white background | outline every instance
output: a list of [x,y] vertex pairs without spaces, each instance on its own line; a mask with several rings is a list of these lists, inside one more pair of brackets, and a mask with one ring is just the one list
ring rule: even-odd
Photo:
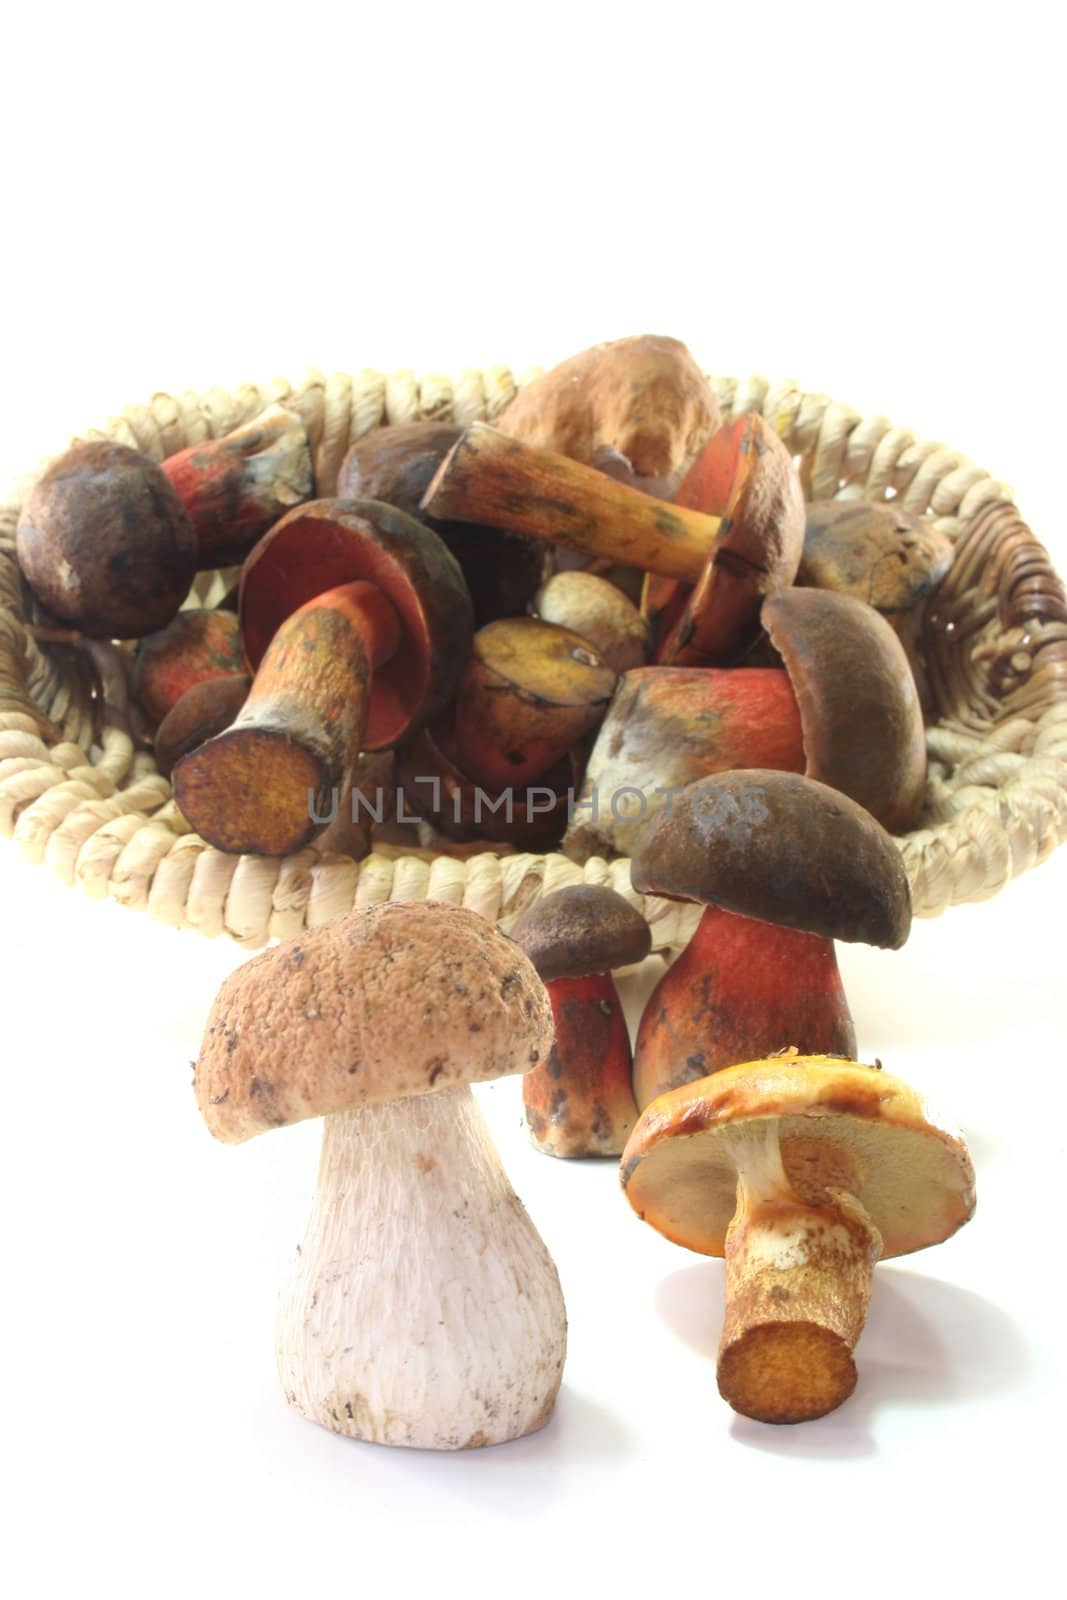
[[[230,1150],[213,1144],[194,1113],[189,1067],[215,986],[242,953],[80,898],[0,848],[3,1300],[1,1581],[12,1595],[343,1594],[662,1592],[917,1593],[1055,1581],[1062,1438],[1063,906],[1067,852],[986,904],[919,925],[901,954],[840,953],[863,1052],[926,1089],[963,1123],[978,1163],[980,1207],[974,1224],[940,1250],[878,1270],[856,1397],[825,1422],[779,1431],[733,1418],[714,1390],[722,1269],[667,1245],[630,1214],[610,1166],[550,1162],[525,1144],[516,1082],[481,1094],[512,1177],[558,1260],[571,1318],[570,1356],[557,1418],[534,1439],[450,1459],[337,1440],[288,1413],[272,1374],[273,1291],[303,1224],[317,1156],[314,1124]],[[363,365],[447,371],[494,361],[547,363],[598,339],[647,330],[680,335],[709,369],[786,376],[958,446],[1016,487],[1022,512],[1067,569],[1062,480],[1062,59],[1047,6],[672,5],[421,7],[35,5],[4,24],[1,469],[14,475],[79,427],[153,391]]]

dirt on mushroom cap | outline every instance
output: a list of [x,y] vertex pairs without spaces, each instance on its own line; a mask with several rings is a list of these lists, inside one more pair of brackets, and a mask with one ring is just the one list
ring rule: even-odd
[[196,1071],[195,1091],[200,1112],[216,1137],[235,1144],[267,1129],[318,1116],[530,1070],[547,1056],[554,1033],[548,993],[520,948],[476,913],[440,901],[391,903],[338,918],[253,959],[225,980],[211,1010]]

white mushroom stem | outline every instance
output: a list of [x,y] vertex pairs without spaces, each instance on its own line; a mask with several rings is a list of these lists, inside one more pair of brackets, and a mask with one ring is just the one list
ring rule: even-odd
[[313,1213],[280,1302],[277,1326],[277,1365],[288,1400],[303,1414],[338,1433],[387,1444],[449,1450],[500,1443],[539,1429],[551,1414],[561,1379],[566,1343],[565,1311],[555,1264],[510,1184],[470,1088],[462,1086],[327,1117]]
[[777,1120],[769,1119],[752,1125],[737,1142],[738,1174],[737,1208],[726,1237],[726,1310],[719,1352],[718,1379],[721,1395],[738,1411],[766,1422],[797,1422],[821,1416],[843,1402],[855,1387],[856,1371],[852,1353],[866,1319],[873,1267],[882,1252],[882,1238],[853,1191],[860,1186],[853,1156],[824,1138],[793,1139],[780,1144]]

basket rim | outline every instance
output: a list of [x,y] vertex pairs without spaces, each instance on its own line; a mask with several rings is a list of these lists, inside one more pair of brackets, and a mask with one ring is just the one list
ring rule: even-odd
[[[937,593],[929,655],[943,714],[927,728],[929,784],[923,827],[899,839],[917,915],[934,916],[948,906],[989,898],[1012,878],[1044,860],[1067,836],[1067,605],[1047,554],[1018,515],[1010,490],[957,451],[786,381],[710,377],[725,418],[759,410],[796,456],[807,498],[893,498],[903,509],[930,516],[957,548],[953,568]],[[14,531],[22,495],[34,472],[0,509],[0,833],[13,838],[29,860],[50,865],[68,884],[210,936],[223,932],[250,948],[385,899],[438,898],[460,902],[505,925],[541,893],[575,882],[609,883],[644,913],[661,952],[686,943],[698,909],[639,895],[629,885],[629,860],[594,857],[582,867],[562,855],[418,855],[375,852],[359,861],[311,846],[284,860],[224,856],[189,831],[150,755],[135,749],[118,688],[102,700],[92,678],[108,677],[106,659],[90,675],[66,647],[37,640],[27,631],[24,592],[14,559]],[[173,396],[162,392],[67,442],[111,438],[160,459],[252,420],[272,404],[299,401],[313,447],[317,495],[329,495],[348,444],[380,425],[413,420],[469,422],[495,418],[520,387],[505,365],[447,377],[410,371],[320,374]],[[1044,575],[1035,601],[1034,573]]]

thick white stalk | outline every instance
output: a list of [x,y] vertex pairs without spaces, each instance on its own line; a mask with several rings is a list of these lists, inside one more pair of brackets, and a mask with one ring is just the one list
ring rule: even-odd
[[318,1183],[308,1229],[281,1297],[277,1326],[278,1369],[288,1400],[304,1415],[341,1434],[388,1444],[437,1449],[457,1449],[498,1443],[534,1431],[549,1419],[560,1383],[566,1346],[566,1318],[556,1267],[509,1181],[469,1087],[463,1086],[327,1117]]

